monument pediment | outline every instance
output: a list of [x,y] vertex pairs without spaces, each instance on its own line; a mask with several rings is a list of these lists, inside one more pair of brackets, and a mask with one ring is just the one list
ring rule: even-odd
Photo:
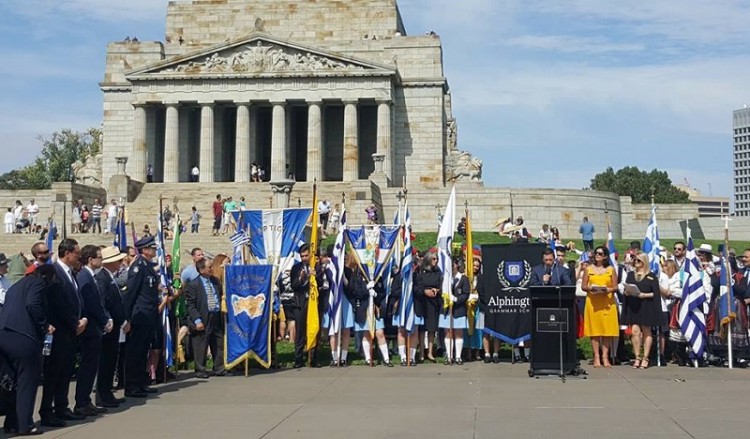
[[350,57],[340,54],[281,40],[262,34],[254,35],[181,56],[168,59],[128,73],[125,78],[132,80],[167,78],[232,77],[275,76],[359,76],[366,75],[388,76],[396,74],[396,68]]

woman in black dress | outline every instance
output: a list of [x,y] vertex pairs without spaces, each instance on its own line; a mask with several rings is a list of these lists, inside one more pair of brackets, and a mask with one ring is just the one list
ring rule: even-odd
[[420,272],[415,276],[414,287],[414,293],[415,299],[419,304],[415,309],[420,310],[424,321],[423,330],[427,332],[427,349],[426,358],[434,363],[435,359],[433,350],[434,340],[438,327],[438,318],[440,313],[442,297],[442,274],[437,266],[438,262],[436,254],[428,251],[423,258]]
[[[661,314],[660,290],[657,276],[650,271],[648,257],[645,253],[639,252],[634,258],[634,271],[628,273],[625,284],[635,284],[640,292],[638,295],[626,295],[623,311],[622,321],[632,329],[631,341],[633,346],[635,359],[632,367],[646,369],[649,365],[649,356],[653,341],[651,327],[662,325]],[[641,346],[643,346],[643,354],[641,355]]]

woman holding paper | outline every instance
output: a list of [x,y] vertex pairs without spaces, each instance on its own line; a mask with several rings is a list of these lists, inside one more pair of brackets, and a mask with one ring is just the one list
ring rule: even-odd
[[[633,259],[634,270],[627,274],[625,289],[625,302],[623,310],[623,322],[630,327],[632,332],[631,339],[635,355],[634,368],[646,369],[649,365],[649,356],[653,341],[651,327],[661,325],[661,307],[660,290],[657,276],[650,271],[648,257],[644,252],[638,252]],[[643,345],[643,353],[640,352]]]
[[609,263],[609,254],[606,246],[598,246],[594,252],[594,261],[583,272],[582,288],[587,294],[584,312],[584,335],[591,339],[594,356],[594,367],[611,367],[609,352],[613,338],[618,336],[619,332],[618,316],[614,293],[617,289],[616,273]]

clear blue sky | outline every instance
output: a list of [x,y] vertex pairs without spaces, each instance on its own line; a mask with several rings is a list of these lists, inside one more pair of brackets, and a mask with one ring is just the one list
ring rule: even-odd
[[[705,194],[732,196],[731,111],[750,102],[750,55],[746,49],[750,40],[749,5],[746,1],[709,2],[693,0],[671,0],[624,2],[601,0],[401,0],[399,4],[408,34],[436,31],[443,41],[445,66],[459,127],[459,147],[484,159],[486,184],[494,186],[579,188],[587,186],[592,176],[609,166],[667,170],[674,183],[688,182]],[[133,35],[142,40],[163,40],[167,0],[1,0],[0,5],[0,128],[3,156],[0,173],[29,163],[41,149],[37,137],[64,128],[84,129],[101,123],[102,107],[98,83],[103,77],[106,43]]]

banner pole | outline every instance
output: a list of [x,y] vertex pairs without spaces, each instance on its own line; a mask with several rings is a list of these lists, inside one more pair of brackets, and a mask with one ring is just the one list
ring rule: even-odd
[[[724,260],[722,270],[727,271],[721,275],[725,276],[726,287],[727,289],[726,295],[727,307],[727,314],[728,320],[726,329],[729,369],[733,369],[733,356],[732,335],[731,331],[732,325],[732,300],[734,300],[734,295],[729,296],[729,292],[732,288],[731,268],[727,258],[723,258]],[[729,237],[728,224],[730,220],[729,216],[723,217],[725,225],[724,230],[724,252],[728,258],[729,252]]]

